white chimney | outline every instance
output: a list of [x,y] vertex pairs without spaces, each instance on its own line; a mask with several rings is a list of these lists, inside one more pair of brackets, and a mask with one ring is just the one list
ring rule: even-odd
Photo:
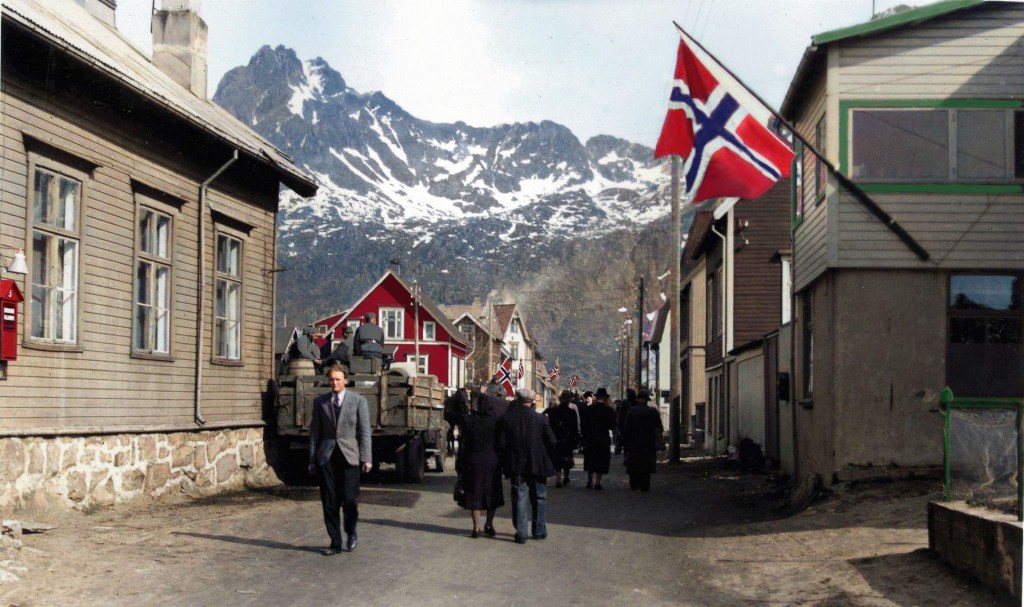
[[208,29],[206,24],[199,16],[200,0],[163,0],[161,9],[154,14],[152,19],[153,41],[153,63],[167,75],[202,99],[207,99],[207,49]]

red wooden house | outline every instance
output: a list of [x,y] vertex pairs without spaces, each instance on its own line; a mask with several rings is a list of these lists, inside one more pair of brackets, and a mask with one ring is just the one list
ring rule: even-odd
[[394,357],[395,363],[414,362],[418,372],[434,376],[452,390],[466,383],[466,358],[469,348],[464,336],[440,310],[436,304],[416,286],[389,270],[363,295],[350,308],[314,322],[313,327],[327,326],[327,334],[335,341],[341,340],[343,328],[350,324],[358,326],[366,312],[374,312],[385,335],[385,347],[396,346]]

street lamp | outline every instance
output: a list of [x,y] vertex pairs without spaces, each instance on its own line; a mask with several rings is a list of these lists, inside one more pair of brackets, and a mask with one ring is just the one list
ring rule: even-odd
[[29,273],[23,248],[19,250],[10,260],[0,252],[0,263],[2,263],[6,273],[24,275]]

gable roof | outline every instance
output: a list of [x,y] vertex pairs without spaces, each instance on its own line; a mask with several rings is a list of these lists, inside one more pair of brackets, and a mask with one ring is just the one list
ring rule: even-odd
[[[420,308],[425,310],[449,335],[450,340],[465,347],[469,345],[462,338],[462,334],[447,316],[443,313],[432,299],[421,290],[418,292]],[[343,318],[339,318],[338,323],[346,320],[354,309],[381,285],[387,278],[392,277],[411,295],[413,291],[413,285],[403,279],[390,268],[362,295],[357,299],[353,305],[348,307]]]
[[984,4],[987,0],[944,0],[938,2],[856,25],[832,30],[812,36],[812,43],[805,51],[780,109],[780,114],[787,119],[792,119],[794,114],[802,107],[812,77],[820,72],[825,64],[828,44],[850,39],[868,37],[900,28],[914,26],[932,19]]
[[497,331],[503,336],[508,330],[517,304],[512,304],[496,304],[492,306],[494,313]]
[[685,268],[691,264],[686,263],[700,257],[705,252],[705,240],[710,232],[710,228],[714,221],[712,211],[698,211],[694,217],[683,252],[683,264]]
[[294,165],[289,157],[210,100],[198,97],[174,81],[150,61],[142,51],[116,30],[106,25],[72,0],[1,0],[3,21],[25,29],[37,37],[77,58],[97,71],[104,74],[214,137],[226,142],[261,165],[268,166],[276,173],[280,181],[300,195],[308,197],[316,193],[317,183]]

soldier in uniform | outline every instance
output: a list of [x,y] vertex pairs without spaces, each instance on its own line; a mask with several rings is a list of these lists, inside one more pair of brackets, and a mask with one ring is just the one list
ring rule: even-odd
[[356,331],[354,337],[354,353],[363,357],[380,359],[383,358],[384,335],[383,329],[376,324],[376,314],[372,312],[367,312],[364,316],[364,322]]

